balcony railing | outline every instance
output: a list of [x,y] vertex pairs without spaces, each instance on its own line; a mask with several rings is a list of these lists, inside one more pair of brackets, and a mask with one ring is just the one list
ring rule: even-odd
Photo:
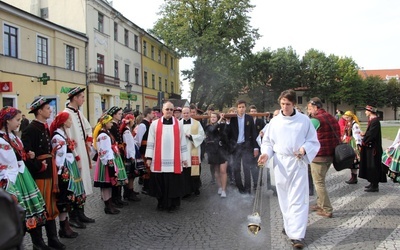
[[96,83],[109,85],[116,86],[120,87],[120,82],[119,78],[117,78],[103,74],[102,74],[95,72],[89,72],[89,83]]

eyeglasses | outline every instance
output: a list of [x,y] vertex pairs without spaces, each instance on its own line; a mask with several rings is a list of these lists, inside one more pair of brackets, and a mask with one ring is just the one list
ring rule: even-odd
[[173,111],[175,109],[171,108],[165,108],[166,111]]

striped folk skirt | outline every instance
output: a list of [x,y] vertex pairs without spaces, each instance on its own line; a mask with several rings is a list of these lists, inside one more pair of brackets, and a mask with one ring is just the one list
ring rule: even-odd
[[[46,204],[41,192],[38,187],[27,168],[23,173],[19,173],[16,180],[15,186],[18,191],[20,195],[19,203],[26,211],[26,225],[27,229],[31,229],[45,224],[47,217]],[[51,192],[51,185],[50,190]]]

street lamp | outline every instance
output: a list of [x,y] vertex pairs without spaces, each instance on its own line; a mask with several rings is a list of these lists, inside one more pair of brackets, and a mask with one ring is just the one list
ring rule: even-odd
[[128,82],[127,83],[125,86],[126,92],[127,92],[128,102],[128,109],[131,110],[130,105],[130,101],[132,89],[132,85]]

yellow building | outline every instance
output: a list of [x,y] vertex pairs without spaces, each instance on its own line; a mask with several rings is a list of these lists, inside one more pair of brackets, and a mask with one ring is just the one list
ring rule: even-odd
[[171,98],[180,99],[179,64],[179,60],[175,52],[170,49],[149,33],[145,32],[142,36],[142,44],[143,92],[144,107],[153,107],[158,106],[158,93],[160,92],[164,93],[164,100]]
[[[126,18],[110,5],[108,1],[100,0],[59,0],[55,1],[41,0],[2,0],[42,18],[83,33],[88,37],[86,68],[87,70],[88,118],[93,127],[103,111],[113,106],[128,107],[142,111],[145,106],[152,107],[157,106],[157,95],[159,91],[165,91],[164,99],[171,98],[180,99],[179,60],[173,51],[166,47],[158,40]],[[131,11],[142,11],[138,8]],[[143,83],[147,79],[147,87]]]
[[[86,87],[86,52],[87,38],[83,33],[75,32],[40,18],[0,1],[0,34],[2,43],[0,43],[0,106],[13,106],[21,110],[23,114],[27,114],[27,119],[34,119],[33,115],[28,115],[30,103],[38,96],[44,96],[52,99],[53,116],[64,109],[67,99],[67,93],[69,89],[78,86]],[[86,105],[82,111],[87,114]]]

